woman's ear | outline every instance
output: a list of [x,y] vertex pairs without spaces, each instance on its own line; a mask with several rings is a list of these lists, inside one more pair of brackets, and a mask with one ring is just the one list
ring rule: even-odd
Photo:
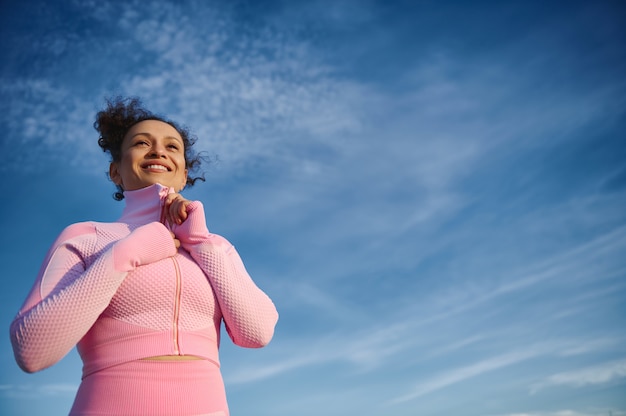
[[116,162],[112,162],[110,163],[109,172],[109,176],[113,183],[120,186],[122,185],[122,181],[121,176],[118,170],[118,167]]
[[186,187],[188,178],[188,169],[185,169],[185,174],[184,179],[181,185],[179,192],[183,190]]

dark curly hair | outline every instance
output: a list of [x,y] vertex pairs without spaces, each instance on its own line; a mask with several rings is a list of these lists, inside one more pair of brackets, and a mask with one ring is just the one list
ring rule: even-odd
[[[106,99],[106,108],[98,112],[93,127],[101,134],[97,142],[104,152],[108,152],[111,157],[111,162],[120,162],[122,155],[122,143],[126,134],[133,125],[146,120],[155,120],[167,123],[176,129],[183,141],[184,146],[185,166],[189,172],[197,172],[203,158],[191,148],[198,139],[190,133],[188,129],[170,120],[149,111],[143,107],[140,99],[136,97],[116,97]],[[197,180],[205,181],[204,175],[194,177],[188,175],[186,186],[193,186]],[[122,186],[117,185],[118,191],[114,193],[113,198],[119,201],[124,198]]]

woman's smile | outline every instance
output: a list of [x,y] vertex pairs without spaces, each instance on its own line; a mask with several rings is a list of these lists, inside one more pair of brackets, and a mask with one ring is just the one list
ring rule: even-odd
[[172,170],[168,167],[164,165],[151,163],[144,166],[143,165],[143,169],[153,172],[168,172]]

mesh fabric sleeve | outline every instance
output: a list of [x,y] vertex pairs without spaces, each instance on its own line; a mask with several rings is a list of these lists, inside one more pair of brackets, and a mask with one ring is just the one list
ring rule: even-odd
[[[87,332],[107,306],[128,273],[138,266],[175,255],[176,249],[169,231],[160,223],[151,223],[138,228],[127,236],[98,253],[94,253],[98,239],[94,223],[79,223],[66,228],[50,249],[31,292],[10,327],[10,334],[15,357],[19,366],[26,372],[35,372],[53,365],[67,354]],[[98,255],[87,267],[86,257]]]
[[175,227],[174,232],[181,242],[182,247],[187,250],[206,275],[210,282],[219,304],[228,334],[235,344],[243,347],[254,348],[262,347],[269,343],[273,335],[278,316],[275,306],[271,300],[253,281],[247,272],[241,259],[234,247],[223,237],[210,233],[206,226],[203,205],[198,201],[193,201],[187,207],[188,217],[182,225]]

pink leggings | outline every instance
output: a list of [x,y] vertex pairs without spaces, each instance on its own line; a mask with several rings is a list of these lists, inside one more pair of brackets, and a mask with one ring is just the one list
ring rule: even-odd
[[216,364],[207,360],[177,361],[156,361],[140,360],[119,365],[96,372],[84,378],[78,390],[70,415],[89,415],[110,416],[114,415],[169,416],[229,416],[224,386],[220,371]]

